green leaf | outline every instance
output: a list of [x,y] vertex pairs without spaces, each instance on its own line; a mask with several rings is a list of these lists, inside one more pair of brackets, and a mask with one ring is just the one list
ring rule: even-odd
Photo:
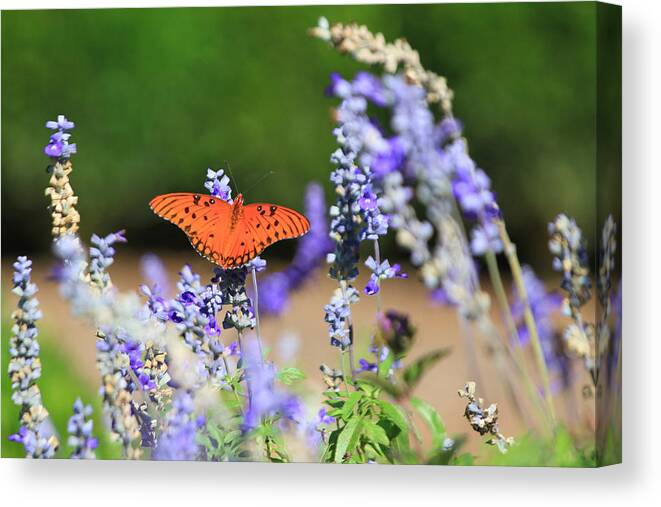
[[373,373],[368,373],[362,375],[359,380],[367,382],[377,387],[378,387],[391,396],[396,399],[399,399],[403,393],[401,389],[385,378],[378,376]]
[[364,434],[373,442],[384,446],[388,446],[390,442],[385,430],[380,426],[370,421],[366,421],[364,425]]
[[355,446],[358,440],[362,426],[363,421],[363,417],[355,417],[350,419],[348,423],[343,427],[338,437],[335,452],[334,461],[337,463],[342,463],[344,457],[347,452],[351,452]]
[[342,408],[342,418],[347,421],[350,417],[356,404],[361,398],[364,395],[359,391],[355,391],[349,395],[349,397],[346,402]]
[[209,423],[206,428],[209,434],[217,443],[218,447],[222,446],[224,440],[224,436],[222,431],[215,424]]
[[384,378],[388,376],[393,363],[395,358],[393,353],[389,352],[385,359],[378,364],[378,370],[379,376]]
[[460,466],[468,466],[473,465],[474,459],[472,454],[468,453],[464,453],[460,455],[453,458],[450,462],[451,465]]
[[291,385],[296,382],[300,381],[306,378],[304,372],[297,368],[293,367],[289,367],[283,369],[278,372],[277,377],[279,381],[286,385]]
[[395,424],[398,428],[404,432],[408,432],[408,425],[405,414],[402,409],[398,406],[385,401],[380,400],[378,403],[381,409],[383,415]]
[[419,382],[424,374],[440,360],[451,353],[449,348],[435,350],[428,353],[419,358],[405,369],[403,373],[403,379],[407,386],[409,391],[413,389]]
[[432,444],[435,450],[442,448],[443,442],[446,436],[446,431],[445,426],[438,412],[430,405],[421,399],[413,397],[410,401],[412,406],[414,407],[426,423],[430,430],[432,438]]

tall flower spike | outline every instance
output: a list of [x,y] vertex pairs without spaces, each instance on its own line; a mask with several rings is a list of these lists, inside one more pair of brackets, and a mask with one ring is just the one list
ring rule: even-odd
[[69,434],[68,441],[68,445],[73,449],[70,458],[75,459],[96,459],[95,449],[98,447],[98,440],[92,435],[93,425],[93,421],[91,418],[93,408],[89,405],[84,405],[78,397],[73,406],[73,415],[69,418],[67,429]]
[[154,454],[156,459],[161,460],[174,460],[178,461],[193,460],[197,458],[199,450],[196,441],[196,424],[193,413],[194,409],[193,399],[190,393],[183,391],[179,391],[174,398],[171,410],[167,413],[165,424],[166,424]]
[[305,200],[305,214],[311,222],[310,232],[299,239],[295,255],[291,264],[281,271],[273,273],[259,281],[260,311],[270,314],[277,315],[282,314],[288,305],[290,292],[298,288],[311,276],[324,260],[332,248],[332,243],[328,235],[328,222],[326,214],[326,205],[323,188],[317,183],[311,183],[306,187]]
[[180,277],[177,285],[178,295],[169,305],[169,318],[175,324],[184,342],[200,359],[204,365],[207,376],[211,382],[223,386],[223,379],[227,373],[224,366],[224,354],[228,353],[220,340],[221,327],[216,319],[222,305],[222,294],[218,277],[213,277],[211,284],[205,285],[201,284],[199,275],[193,271],[189,265],[185,265],[180,272]]
[[562,306],[564,314],[574,320],[565,330],[564,334],[569,350],[584,360],[586,368],[596,384],[596,334],[594,325],[583,320],[581,309],[591,298],[591,286],[587,248],[582,232],[573,219],[561,213],[548,226],[550,236],[549,249],[554,256],[553,263],[554,270],[562,272],[561,287],[565,293]]
[[49,143],[44,149],[44,153],[51,158],[51,165],[47,168],[51,176],[48,186],[45,191],[45,195],[50,198],[49,208],[52,220],[52,236],[57,238],[64,234],[76,234],[79,226],[80,216],[76,208],[78,200],[70,184],[69,176],[73,168],[70,158],[72,154],[76,153],[76,145],[68,143],[71,135],[68,131],[74,128],[74,123],[68,120],[61,114],[56,121],[50,121],[45,124],[47,128],[57,130],[51,137]]
[[43,405],[39,388],[37,382],[41,375],[40,348],[37,340],[38,330],[35,323],[42,317],[38,301],[35,297],[38,288],[31,280],[32,262],[25,257],[19,257],[14,264],[13,291],[19,298],[17,310],[12,313],[14,323],[9,351],[10,359],[8,372],[12,388],[12,401],[20,407],[20,427],[19,432],[8,437],[12,441],[23,443],[27,458],[52,458],[59,447],[58,439],[54,436],[48,412]]
[[113,439],[118,440],[122,445],[125,457],[133,459],[138,458],[141,454],[141,449],[135,445],[142,441],[137,406],[133,400],[132,390],[136,387],[130,377],[131,357],[126,353],[125,340],[110,330],[97,330],[97,366],[102,378],[102,385],[100,391],[103,398],[105,415],[108,419]]
[[124,235],[124,231],[118,231],[110,234],[103,238],[93,234],[91,238],[92,247],[90,247],[90,263],[89,268],[90,280],[92,284],[102,291],[109,289],[112,285],[110,276],[106,270],[114,263],[115,250],[113,246],[115,243],[127,241]]

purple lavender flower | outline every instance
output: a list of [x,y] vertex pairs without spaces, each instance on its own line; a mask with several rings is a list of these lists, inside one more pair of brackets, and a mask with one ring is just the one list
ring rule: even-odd
[[115,250],[113,245],[118,242],[126,242],[124,235],[124,231],[119,231],[102,238],[93,233],[91,240],[92,246],[89,251],[90,257],[90,262],[89,271],[91,282],[104,291],[111,286],[111,281],[110,276],[107,272],[107,268],[114,263]]
[[166,427],[159,439],[154,455],[157,460],[172,460],[179,461],[194,460],[198,457],[199,449],[196,440],[197,420],[194,415],[194,407],[192,395],[185,391],[180,391],[175,395],[171,409],[166,418]]
[[437,131],[438,141],[441,145],[448,141],[458,138],[462,134],[463,126],[460,120],[453,117],[446,117],[438,124]]
[[225,314],[222,325],[224,329],[234,328],[239,332],[249,329],[255,329],[256,323],[252,303],[246,292],[245,285],[248,272],[248,268],[245,266],[234,269],[224,270],[220,268],[215,268],[215,278],[218,282],[223,304],[232,306]]
[[51,158],[64,159],[68,159],[71,155],[77,153],[76,144],[70,144],[69,141],[71,134],[65,132],[74,128],[74,123],[66,119],[63,115],[59,115],[57,121],[49,121],[46,123],[46,127],[57,131],[50,136],[49,144],[44,147],[44,153]]
[[142,256],[140,260],[141,271],[149,287],[155,288],[161,294],[165,296],[169,295],[171,290],[171,284],[165,266],[162,261],[157,255],[148,253]]
[[372,272],[370,279],[363,291],[368,295],[373,295],[379,292],[381,283],[385,280],[396,278],[408,278],[407,274],[401,271],[401,268],[399,264],[395,264],[391,266],[388,260],[385,260],[378,265],[376,261],[371,255],[365,262],[365,264]]
[[363,96],[369,100],[374,104],[378,106],[385,106],[388,101],[386,94],[387,92],[379,79],[367,72],[359,72],[355,77],[352,83],[352,90],[354,94]]
[[68,445],[73,448],[70,458],[75,459],[96,459],[95,450],[98,445],[98,440],[92,435],[93,425],[93,421],[91,418],[93,408],[89,405],[84,405],[78,397],[73,406],[73,413],[68,422],[67,430],[69,434],[68,441]]
[[75,126],[74,122],[69,121],[64,115],[58,115],[57,120],[55,121],[47,121],[45,127],[54,130],[59,130],[64,131],[73,129]]
[[331,345],[339,348],[343,350],[349,347],[352,343],[353,337],[348,325],[348,321],[350,314],[350,305],[358,301],[358,293],[354,288],[349,287],[344,290],[337,287],[329,304],[324,307],[325,315],[325,321],[328,325],[330,340]]
[[231,195],[232,191],[229,185],[230,180],[228,176],[224,174],[224,170],[220,169],[218,171],[214,171],[211,169],[207,169],[207,178],[204,186],[208,189],[210,194],[231,204],[233,203]]
[[201,359],[210,378],[221,385],[226,374],[223,358],[225,348],[220,340],[221,328],[217,322],[216,316],[223,304],[223,297],[217,273],[208,285],[202,285],[199,275],[193,271],[189,265],[185,265],[179,273],[180,277],[177,285],[178,295],[169,305],[169,319],[175,323],[185,344]]
[[466,218],[477,221],[477,225],[473,229],[471,233],[471,249],[474,255],[482,255],[488,251],[497,253],[502,251],[502,244],[497,226],[492,219],[499,218],[500,212],[494,194],[490,189],[492,184],[484,171],[476,167],[474,163],[467,154],[465,141],[458,139],[445,149],[445,153],[454,169],[453,188],[454,195]]
[[260,354],[256,343],[248,341],[245,348],[243,358],[246,369],[246,374],[249,380],[248,385],[250,392],[250,403],[243,422],[243,431],[248,431],[256,427],[264,417],[277,417],[285,421],[289,420],[296,421],[300,418],[302,408],[300,400],[295,396],[276,386],[275,381],[277,372],[274,364],[260,360]]
[[307,187],[305,195],[305,213],[311,224],[309,233],[298,240],[297,250],[292,263],[283,270],[272,274],[260,280],[259,285],[260,310],[267,314],[280,315],[287,308],[290,292],[300,287],[315,271],[323,261],[332,248],[332,243],[328,235],[328,224],[326,214],[326,206],[323,189],[318,183],[310,183]]
[[[360,358],[358,372],[372,372],[376,373],[378,371],[379,363],[384,363],[390,354],[390,349],[386,346],[377,346],[373,344],[369,347],[369,352],[374,355],[374,360],[370,361],[364,358]],[[392,363],[389,370],[386,375],[387,377],[391,377],[397,369],[401,368],[402,364],[401,358],[395,358]]]
[[335,418],[332,416],[328,415],[326,410],[325,408],[321,408],[318,413],[318,423],[321,424],[331,424],[335,422]]
[[168,321],[170,318],[170,314],[168,302],[161,296],[160,286],[156,284],[151,288],[145,285],[140,285],[139,290],[147,299],[146,306],[150,314],[159,321],[164,322]]
[[369,362],[368,360],[364,358],[360,358],[358,361],[359,366],[357,370],[359,372],[376,372],[377,370],[377,363],[375,362]]
[[336,203],[330,208],[331,226],[330,236],[336,243],[335,252],[328,255],[328,260],[331,265],[330,276],[338,280],[352,280],[358,275],[359,243],[367,239],[374,240],[388,232],[388,217],[382,214],[378,206],[378,197],[372,186],[372,173],[369,167],[369,161],[361,158],[364,154],[383,153],[390,150],[390,144],[386,141],[377,127],[367,116],[368,100],[374,100],[379,104],[386,104],[385,92],[379,81],[363,73],[359,75],[353,83],[349,83],[333,75],[330,91],[343,100],[337,110],[338,126],[333,130],[340,148],[331,155],[331,161],[336,167],[331,176],[331,182],[335,185]]

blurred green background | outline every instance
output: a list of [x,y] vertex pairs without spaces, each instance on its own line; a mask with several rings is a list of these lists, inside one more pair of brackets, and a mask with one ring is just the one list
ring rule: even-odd
[[[63,113],[76,122],[74,137],[80,151],[75,157],[74,187],[79,195],[83,236],[126,228],[133,248],[190,248],[177,229],[164,225],[148,210],[147,201],[157,193],[201,190],[206,167],[219,168],[229,161],[239,186],[249,201],[270,200],[301,209],[305,184],[311,180],[327,181],[334,142],[329,110],[335,102],[322,94],[332,70],[350,76],[362,67],[305,34],[322,14],[332,21],[361,22],[390,39],[405,36],[420,53],[425,66],[447,77],[456,95],[455,114],[464,122],[474,158],[491,176],[514,239],[519,241],[523,259],[541,269],[549,267],[545,225],[561,209],[575,215],[593,241],[595,162],[595,7],[593,3],[516,4],[347,6],[20,11],[2,13],[2,197],[3,255],[44,251],[49,246],[49,218],[45,210],[46,158],[41,151],[49,136],[43,123]],[[269,170],[277,174],[254,185]],[[288,254],[286,244],[274,254]]]

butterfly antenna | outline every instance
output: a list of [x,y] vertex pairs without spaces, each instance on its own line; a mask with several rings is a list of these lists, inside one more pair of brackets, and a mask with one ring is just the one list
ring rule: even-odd
[[249,191],[263,181],[270,176],[274,175],[275,173],[274,171],[270,170],[258,178],[255,182],[251,184],[248,190]]
[[237,196],[240,192],[239,193],[238,183],[236,179],[233,175],[229,161],[226,160],[225,163],[231,179],[234,183],[234,184]]

